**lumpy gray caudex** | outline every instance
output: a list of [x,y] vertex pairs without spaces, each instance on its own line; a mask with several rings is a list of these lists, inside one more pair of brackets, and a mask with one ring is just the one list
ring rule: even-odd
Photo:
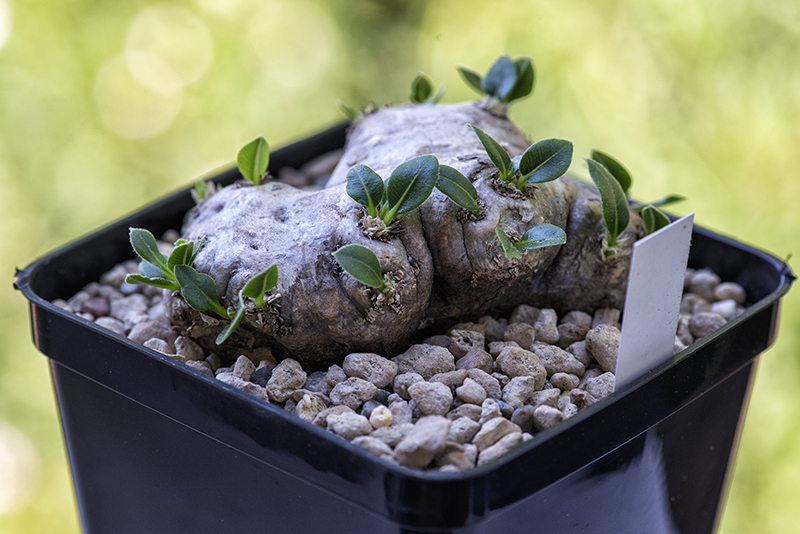
[[[279,267],[278,296],[260,310],[249,303],[243,325],[221,347],[214,346],[214,338],[224,326],[192,310],[174,292],[167,297],[167,309],[173,321],[186,327],[208,351],[231,357],[261,344],[271,346],[278,356],[292,356],[310,369],[323,369],[352,352],[371,352],[393,356],[435,326],[444,328],[459,320],[474,320],[483,315],[506,312],[522,303],[564,311],[623,306],[631,246],[642,232],[638,216],[621,238],[618,254],[606,258],[603,253],[604,229],[599,195],[595,187],[567,176],[522,192],[498,180],[496,170],[469,124],[479,127],[503,145],[513,157],[522,153],[531,143],[503,112],[489,111],[476,102],[450,105],[412,105],[382,108],[358,121],[349,132],[344,154],[324,190],[306,191],[273,181],[258,186],[236,185],[224,189],[189,211],[182,232],[184,238],[205,241],[194,266],[214,277],[221,302],[232,307],[238,302],[238,292],[249,278],[276,261]],[[397,217],[389,239],[368,239],[359,223],[366,211],[345,192],[346,173],[354,164],[366,164],[385,179],[397,165],[422,154],[434,154],[440,163],[456,168],[473,182],[485,213],[473,218],[437,190],[418,210]],[[381,296],[341,270],[331,253],[350,242],[364,245],[375,252],[384,271],[396,281],[394,294]],[[530,226],[546,222],[565,229],[566,245],[523,252],[522,259],[506,259],[494,231],[499,225],[509,236],[520,237]]]

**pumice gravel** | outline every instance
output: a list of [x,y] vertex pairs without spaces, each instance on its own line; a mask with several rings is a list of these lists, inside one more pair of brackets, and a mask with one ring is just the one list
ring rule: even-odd
[[[473,322],[455,324],[445,332],[429,337],[390,357],[372,353],[347,354],[341,365],[332,365],[325,371],[308,372],[291,357],[278,362],[269,347],[256,347],[230,362],[206,351],[191,339],[191,333],[171,325],[165,314],[162,289],[125,282],[126,275],[138,272],[138,261],[132,259],[113,268],[67,301],[58,300],[53,303],[90,321],[148,347],[323,428],[389,461],[413,468],[458,471],[487,463],[546,429],[570,417],[613,392],[615,367],[620,335],[621,310],[603,307],[590,314],[575,309],[559,317],[553,309],[519,305],[506,317],[481,316]],[[673,354],[679,352],[743,312],[747,297],[741,285],[723,281],[712,271],[687,269]],[[166,253],[180,236],[171,230],[158,241],[159,248]]]

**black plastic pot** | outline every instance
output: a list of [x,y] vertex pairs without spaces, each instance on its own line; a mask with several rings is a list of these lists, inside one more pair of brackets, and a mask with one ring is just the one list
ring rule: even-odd
[[[758,355],[774,341],[780,301],[794,278],[785,264],[767,254],[696,227],[689,266],[713,268],[723,279],[743,284],[753,304],[738,318],[633,383],[489,464],[461,473],[424,472],[396,466],[294,416],[57,307],[48,301],[69,297],[121,261],[133,257],[127,237],[129,226],[146,227],[156,234],[178,226],[193,200],[184,190],[34,262],[18,274],[17,285],[30,301],[34,344],[49,358],[82,524],[86,533],[196,532],[345,533],[643,533],[709,533],[715,530]],[[273,153],[271,167],[297,166],[344,143],[344,127],[337,127]],[[234,170],[217,178],[224,184],[238,176]]]

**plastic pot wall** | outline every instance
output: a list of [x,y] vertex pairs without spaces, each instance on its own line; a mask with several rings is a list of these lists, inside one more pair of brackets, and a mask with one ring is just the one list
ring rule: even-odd
[[[88,533],[194,532],[347,533],[597,533],[706,534],[715,530],[758,356],[774,341],[780,301],[794,278],[786,265],[768,254],[696,227],[689,266],[711,268],[725,280],[743,284],[752,304],[742,315],[631,384],[484,466],[460,473],[422,472],[390,464],[334,435],[214,379],[50,304],[54,298],[66,299],[118,263],[133,256],[126,236],[130,226],[149,228],[155,235],[179,226],[184,214],[194,203],[186,189],[43,257],[17,274],[17,286],[30,301],[34,344],[49,358],[83,530]],[[272,153],[271,168],[294,167],[344,144],[344,126],[339,126]],[[216,178],[222,184],[233,182],[239,175],[233,170]]]

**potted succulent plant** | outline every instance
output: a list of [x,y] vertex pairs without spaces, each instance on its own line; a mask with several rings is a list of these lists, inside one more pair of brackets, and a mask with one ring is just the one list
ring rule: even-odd
[[[506,116],[507,105],[530,94],[535,76],[529,59],[503,56],[482,76],[462,67],[462,77],[484,95],[480,102],[440,105],[426,76],[413,81],[411,105],[360,112],[350,128],[339,126],[270,154],[266,141],[258,137],[238,154],[239,169],[178,193],[30,265],[18,274],[17,285],[31,302],[35,343],[50,359],[84,529],[88,532],[194,531],[463,532],[642,532],[713,532],[756,356],[773,341],[778,303],[793,279],[786,265],[766,254],[696,228],[689,267],[710,270],[746,290],[749,307],[728,323],[615,392],[607,387],[613,376],[589,332],[614,330],[615,317],[595,325],[555,318],[623,307],[632,243],[670,221],[658,208],[675,197],[643,206],[628,201],[629,173],[613,157],[595,150],[586,161],[594,186],[564,175],[572,160],[572,143],[548,138],[531,144]],[[113,291],[155,297],[171,329],[140,318],[127,331],[87,313],[88,292],[76,314],[51,302],[69,297],[132,257],[131,244],[142,260]],[[268,178],[345,146],[324,188],[301,190]],[[180,239],[160,244],[154,236],[181,227]],[[503,314],[527,317],[502,325]]]

